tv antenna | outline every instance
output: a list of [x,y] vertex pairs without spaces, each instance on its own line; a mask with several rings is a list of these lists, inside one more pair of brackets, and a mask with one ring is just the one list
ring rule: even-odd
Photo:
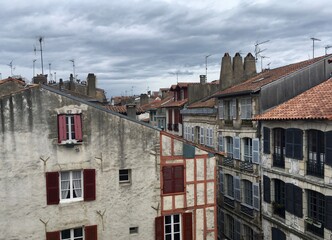
[[42,43],[44,40],[44,38],[40,36],[38,39],[40,45],[40,49],[36,49],[36,46],[34,46],[34,51],[36,55],[36,51],[40,51],[41,55],[41,63],[42,71],[42,75],[44,75],[43,68],[43,54]]
[[208,57],[212,56],[214,54],[210,54],[205,56],[205,61],[206,73],[205,78],[207,83],[207,76],[208,62],[207,61]]
[[262,49],[264,50],[260,49],[260,48],[259,46],[270,41],[271,40],[267,40],[259,43],[256,42],[255,47],[255,59],[257,63],[257,61],[260,53],[261,53],[267,49]]
[[13,76],[13,70],[15,70],[15,67],[13,65],[13,60],[8,64],[6,64],[10,67],[11,71],[11,76]]
[[332,48],[332,45],[328,45],[326,46],[325,47],[325,55],[327,55],[327,49]]
[[315,43],[314,45],[315,41],[322,41],[320,39],[312,37],[313,38],[309,38],[313,41],[313,57],[314,59],[314,55]]
[[266,56],[260,56],[261,60],[261,72],[263,72],[263,59],[266,58],[270,58]]
[[74,80],[76,80],[75,69],[75,61],[76,60],[72,59],[68,61],[72,62],[73,68],[73,74]]

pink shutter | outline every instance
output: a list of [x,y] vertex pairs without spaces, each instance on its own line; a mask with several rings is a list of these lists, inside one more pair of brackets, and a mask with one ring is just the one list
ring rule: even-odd
[[95,173],[95,169],[85,169],[84,172],[84,201],[92,201],[96,199],[96,184]]
[[46,235],[46,240],[60,240],[60,232],[58,231],[54,231],[56,232],[47,232]]
[[170,166],[164,166],[163,169],[162,173],[163,175],[163,192],[164,194],[171,193],[174,191],[173,184],[173,180],[172,167]]
[[164,217],[162,216],[160,216],[155,218],[155,240],[163,240],[164,238]]
[[58,142],[61,143],[61,141],[62,141],[67,139],[66,132],[67,132],[66,129],[66,116],[64,115],[58,115]]
[[183,213],[182,218],[183,216],[183,230],[184,228],[183,235],[183,239],[186,240],[191,240],[193,239],[192,228],[192,213]]
[[174,192],[183,192],[184,190],[184,166],[174,166]]
[[59,173],[57,172],[47,172],[46,175],[46,181],[47,199],[47,203],[48,205],[59,204]]
[[85,226],[85,240],[97,240],[97,225],[93,225],[91,226]]
[[75,115],[74,116],[74,121],[75,135],[75,139],[78,141],[82,141],[83,137],[82,139],[82,124],[81,115],[77,114]]

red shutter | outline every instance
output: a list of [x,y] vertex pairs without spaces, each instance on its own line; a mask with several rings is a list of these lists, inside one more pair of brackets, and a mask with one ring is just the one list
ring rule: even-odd
[[173,110],[171,109],[169,109],[168,112],[168,123],[171,124],[172,124],[172,114]]
[[58,231],[54,231],[56,232],[47,232],[46,235],[46,240],[60,240],[60,232]]
[[97,225],[93,225],[91,226],[85,226],[85,240],[97,240]]
[[163,167],[163,192],[164,194],[168,193],[172,193],[174,191],[173,184],[173,180],[172,167],[167,166],[168,167],[164,166],[166,167]]
[[179,109],[174,109],[174,124],[178,124],[179,122],[179,117],[180,113],[179,115]]
[[58,115],[58,142],[61,143],[61,141],[65,140],[67,139],[66,132],[66,116],[64,115]]
[[77,114],[75,115],[74,116],[74,121],[75,135],[75,139],[78,141],[82,141],[83,137],[82,139],[82,124],[81,115]]
[[183,213],[182,218],[183,216],[183,240],[191,240],[193,239],[192,228],[192,213]]
[[46,175],[47,200],[47,204],[50,205],[55,204],[59,204],[59,173],[57,172],[47,172]]
[[95,169],[85,169],[84,172],[84,201],[91,201],[96,199],[96,186],[95,173]]
[[174,175],[174,192],[183,192],[184,190],[184,167],[182,166],[175,166],[173,167]]
[[162,216],[158,217],[156,217],[155,220],[155,240],[163,240],[164,238],[164,217]]

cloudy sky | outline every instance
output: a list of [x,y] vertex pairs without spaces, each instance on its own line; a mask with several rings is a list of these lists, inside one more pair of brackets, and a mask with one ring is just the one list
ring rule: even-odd
[[[208,81],[219,79],[220,63],[223,53],[228,52],[233,56],[238,51],[244,56],[249,52],[254,52],[255,44],[269,40],[260,46],[263,58],[263,68],[268,65],[272,68],[313,57],[311,36],[322,40],[315,42],[315,56],[325,55],[325,46],[332,45],[332,12],[330,0],[231,0],[227,1],[215,0],[124,0],[120,1],[100,0],[96,1],[78,0],[59,0],[55,1],[37,0],[30,1],[20,0],[1,0],[0,29],[0,72],[3,79],[11,75],[11,68],[7,65],[12,61],[13,75],[21,75],[31,81],[33,73],[33,62],[35,58],[35,73],[41,73],[41,64],[38,38],[43,36],[44,73],[49,73],[49,62],[53,77],[67,79],[73,70],[71,59],[75,60],[75,69],[78,79],[85,80],[89,71],[96,74],[98,87],[104,88],[109,96],[136,94],[169,86],[177,81],[188,82],[199,82],[199,74],[205,74],[205,56],[212,54],[207,58],[208,66]],[[257,63],[257,69],[261,70],[261,59]],[[328,53],[332,53],[332,49],[327,49]],[[34,46],[37,50],[35,55]]]

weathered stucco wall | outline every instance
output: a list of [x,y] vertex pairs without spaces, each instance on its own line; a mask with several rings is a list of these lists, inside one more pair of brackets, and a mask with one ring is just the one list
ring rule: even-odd
[[[159,131],[131,121],[57,94],[45,89],[37,87],[19,94],[0,99],[0,214],[0,234],[7,239],[45,239],[45,231],[56,231],[86,225],[98,225],[98,239],[151,239],[154,234],[154,218],[158,215],[156,210],[160,204],[159,167]],[[88,202],[83,201],[53,205],[46,205],[46,187],[45,172],[86,169],[96,169],[96,200]],[[62,111],[67,109],[78,109],[82,112],[83,134],[83,143],[72,147],[57,144],[57,111]],[[120,167],[131,169],[132,176],[131,184],[119,184],[119,171]],[[139,227],[139,233],[135,235],[129,235],[129,227]],[[97,212],[105,213],[103,219]],[[46,227],[41,221],[47,222]]]

